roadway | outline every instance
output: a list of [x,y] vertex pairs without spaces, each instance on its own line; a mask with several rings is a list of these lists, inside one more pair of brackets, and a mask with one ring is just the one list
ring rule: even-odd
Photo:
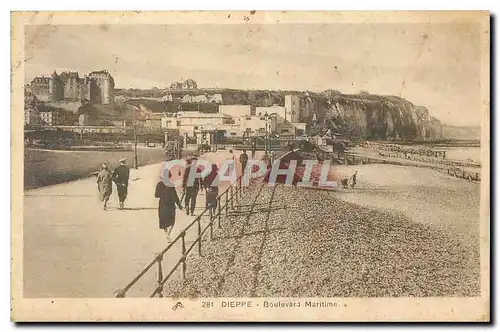
[[[107,211],[103,210],[98,198],[96,179],[92,177],[61,184],[30,190],[24,192],[24,267],[23,275],[24,283],[24,297],[85,297],[89,298],[112,297],[115,290],[123,287],[167,245],[165,234],[158,226],[157,207],[158,201],[153,195],[162,163],[132,169],[128,196],[124,210],[117,210],[118,203],[115,186]],[[129,292],[128,296],[147,296],[153,289],[156,276],[156,268]],[[177,210],[176,224],[171,235],[175,236],[196,217],[186,215],[185,211]],[[201,157],[220,164],[225,157],[225,152],[206,153]],[[169,268],[180,253],[179,247],[164,258],[164,272]],[[199,192],[195,214],[199,214],[205,209],[205,192]],[[196,233],[188,233],[188,245]]]

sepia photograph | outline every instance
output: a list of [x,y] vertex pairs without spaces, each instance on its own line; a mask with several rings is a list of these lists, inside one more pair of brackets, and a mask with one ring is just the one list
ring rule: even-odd
[[486,322],[490,320],[490,132],[490,13],[486,11],[444,12],[360,12],[209,11],[203,12],[12,12],[11,100],[12,178],[12,277],[12,321],[457,321]]

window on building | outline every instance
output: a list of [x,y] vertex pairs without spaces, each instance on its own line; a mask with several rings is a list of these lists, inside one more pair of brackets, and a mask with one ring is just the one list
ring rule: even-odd
[[290,132],[289,129],[282,129],[281,131],[282,135],[284,133],[289,133]]
[[194,126],[194,129],[197,130],[198,130],[198,126]]
[[231,136],[235,136],[238,134],[235,132],[231,132]]

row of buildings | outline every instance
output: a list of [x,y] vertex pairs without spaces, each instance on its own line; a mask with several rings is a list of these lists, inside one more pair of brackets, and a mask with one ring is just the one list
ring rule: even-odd
[[93,104],[114,104],[114,92],[115,86],[114,79],[110,73],[105,69],[100,71],[93,71],[87,75],[80,77],[79,72],[63,72],[58,74],[55,70],[50,77],[40,76],[33,79],[30,84],[26,87],[28,91],[37,97],[40,101],[76,101],[85,100]]
[[51,126],[66,125],[75,124],[77,116],[73,112],[62,109],[53,109],[49,110],[39,106],[43,105],[35,95],[28,91],[25,91],[24,102],[24,124],[31,126]]
[[24,121],[25,125],[36,126],[52,126],[71,125],[75,123],[77,119],[77,116],[71,112],[59,110],[43,111],[38,111],[37,109],[29,108],[24,110]]
[[302,107],[298,96],[294,95],[287,95],[285,98],[285,106],[281,106],[275,105],[267,107],[257,107],[250,105],[219,105],[217,113],[188,112],[164,113],[160,114],[151,113],[146,117],[145,126],[150,129],[177,129],[181,134],[193,137],[200,133],[210,131],[224,131],[228,137],[241,137],[245,135],[259,136],[268,133],[272,133],[281,136],[295,136],[304,134],[306,127],[306,123],[301,121],[304,117],[302,113],[305,108]]
[[[201,132],[213,130],[224,131],[227,136],[262,135],[266,133],[274,133],[280,135],[296,135],[305,131],[305,120],[310,116],[307,104],[302,102],[297,95],[285,95],[285,106],[256,107],[251,105],[222,105],[222,95],[216,94],[191,95],[187,94],[182,98],[181,103],[214,103],[219,105],[216,113],[208,113],[192,111],[179,111],[175,113],[156,113],[149,111],[145,121],[138,124],[139,131],[156,133],[172,129],[177,130],[184,135],[194,137]],[[61,103],[67,104],[76,103],[100,104],[105,105],[114,103],[114,80],[109,72],[104,70],[92,72],[82,77],[78,72],[63,72],[59,74],[55,71],[50,77],[35,77],[26,88],[26,98],[32,99],[25,102],[25,125],[68,128],[79,127],[91,128],[97,124],[90,121],[87,115],[70,112],[61,109],[43,110],[39,109],[37,104],[46,102],[50,104]],[[171,89],[192,90],[197,89],[196,81],[189,79],[171,84]],[[109,130],[119,132],[124,131],[127,123],[117,118]],[[168,95],[167,100],[172,101],[172,95]]]

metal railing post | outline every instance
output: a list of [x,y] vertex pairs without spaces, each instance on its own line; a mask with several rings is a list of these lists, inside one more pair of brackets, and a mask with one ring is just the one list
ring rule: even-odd
[[201,228],[201,217],[198,217],[197,227],[198,229],[198,250],[200,257],[201,255],[202,245]]
[[210,231],[210,241],[214,240],[213,239],[213,221],[214,223],[212,209],[210,209],[210,219],[209,223]]
[[183,232],[182,235],[181,239],[182,241],[182,267],[181,271],[182,279],[185,280],[186,276],[186,251],[185,236],[185,232]]
[[163,297],[163,293],[162,295],[163,289],[163,282],[162,284],[163,279],[162,262],[163,257],[160,253],[158,254],[157,255],[158,270],[157,279],[157,285],[159,290],[158,293],[159,297]]
[[230,201],[231,205],[231,210],[234,210],[234,186],[235,185],[231,184],[231,197]]
[[222,227],[221,226],[221,217],[222,211],[221,202],[221,198],[219,197],[217,198],[218,210],[218,228]]
[[227,189],[225,195],[226,196],[225,203],[225,211],[227,217],[229,210],[229,205],[228,196],[229,192]]
[[237,183],[235,187],[234,197],[236,201],[236,204],[238,207],[239,203],[239,188]]

